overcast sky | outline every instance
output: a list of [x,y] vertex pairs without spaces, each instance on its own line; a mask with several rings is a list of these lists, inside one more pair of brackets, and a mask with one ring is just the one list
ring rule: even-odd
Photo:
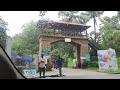
[[[4,20],[7,22],[8,22],[8,27],[6,27],[10,30],[7,32],[8,35],[13,36],[17,33],[19,33],[21,29],[21,26],[26,23],[32,20],[37,21],[40,19],[39,15],[39,11],[0,11],[0,15],[3,19]],[[54,20],[60,20],[60,18],[58,18],[58,14],[57,16],[58,11],[50,11],[46,13],[48,14],[43,18],[48,18]],[[104,17],[102,16],[106,16],[113,17],[111,16],[116,15],[116,12],[114,11],[107,11],[101,16]],[[91,26],[92,27],[88,29],[88,32],[93,31],[93,20],[91,20],[86,24]],[[98,24],[100,24],[99,20],[97,20]]]

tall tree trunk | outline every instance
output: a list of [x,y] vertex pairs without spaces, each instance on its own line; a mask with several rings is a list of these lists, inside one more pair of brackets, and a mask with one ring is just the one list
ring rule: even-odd
[[95,44],[96,42],[96,24],[95,26],[96,22],[96,19],[94,15],[93,19],[94,23],[94,28],[95,40]]

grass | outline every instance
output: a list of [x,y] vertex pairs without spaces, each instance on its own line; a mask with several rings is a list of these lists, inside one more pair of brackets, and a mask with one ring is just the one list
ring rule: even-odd
[[109,71],[106,73],[113,74],[120,74],[120,70],[118,68],[118,71],[112,72],[113,71]]
[[[91,67],[87,67],[89,68],[83,68],[83,70],[87,70],[99,72],[99,68]],[[120,74],[120,69],[117,70],[119,71],[113,72],[113,71],[101,72],[102,73],[115,74]]]
[[97,71],[98,73],[99,69],[94,67],[89,67],[87,68],[83,68],[83,70],[85,70],[96,71]]

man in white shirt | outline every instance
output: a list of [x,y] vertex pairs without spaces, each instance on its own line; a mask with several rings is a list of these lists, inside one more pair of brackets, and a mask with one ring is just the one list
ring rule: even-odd
[[43,78],[45,78],[45,68],[46,60],[44,59],[44,55],[42,53],[39,63],[39,68],[40,74],[40,78],[42,78],[41,74],[42,74],[43,71]]

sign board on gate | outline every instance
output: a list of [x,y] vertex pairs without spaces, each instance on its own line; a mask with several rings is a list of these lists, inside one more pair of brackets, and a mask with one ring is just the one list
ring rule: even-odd
[[85,61],[90,61],[90,54],[87,54],[85,57]]
[[47,55],[51,54],[50,53],[50,51],[48,50],[42,50],[42,54]]
[[71,38],[65,38],[65,42],[71,42]]

